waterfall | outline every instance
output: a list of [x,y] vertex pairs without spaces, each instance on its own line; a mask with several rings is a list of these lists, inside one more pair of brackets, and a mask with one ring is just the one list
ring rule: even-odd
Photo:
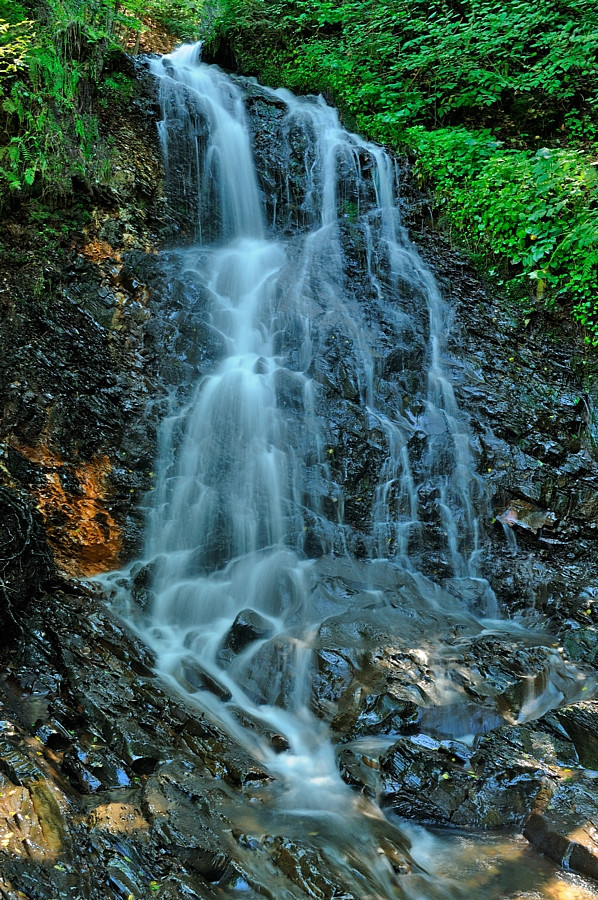
[[[325,850],[350,898],[459,897],[454,885],[409,884],[399,879],[379,847],[387,840],[408,856],[405,836],[385,819],[375,802],[354,794],[340,778],[329,725],[314,713],[312,699],[312,650],[323,622],[351,613],[350,600],[323,561],[337,561],[345,578],[362,584],[361,609],[392,632],[422,608],[480,630],[496,613],[496,600],[481,571],[482,519],[487,513],[482,481],[476,472],[466,417],[458,408],[445,357],[450,315],[432,275],[408,240],[398,217],[398,169],[383,149],[347,132],[322,98],[296,98],[281,89],[269,94],[280,118],[289,165],[268,194],[255,166],[251,134],[241,88],[218,69],[199,62],[199,48],[186,46],[150,64],[160,83],[163,118],[160,131],[169,186],[194,223],[197,240],[177,253],[178,276],[195,284],[205,318],[221,338],[222,356],[199,378],[183,409],[174,409],[163,424],[145,551],[153,572],[153,606],[138,628],[157,655],[159,672],[191,701],[205,709],[280,778],[276,815],[317,824],[304,830]],[[346,487],[344,450],[352,440],[351,465],[358,468],[360,455],[372,454],[371,475],[356,472],[350,492]],[[352,418],[340,437],[326,410],[326,391]],[[348,240],[361,261],[353,283],[345,273]],[[384,328],[367,323],[371,308]],[[330,389],[326,366],[337,381]]]

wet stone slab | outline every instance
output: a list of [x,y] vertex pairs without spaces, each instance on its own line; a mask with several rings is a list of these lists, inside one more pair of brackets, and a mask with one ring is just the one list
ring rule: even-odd
[[592,779],[578,776],[576,780],[559,785],[547,804],[539,805],[528,818],[523,833],[534,847],[565,868],[582,873],[598,881],[598,773],[593,773]]

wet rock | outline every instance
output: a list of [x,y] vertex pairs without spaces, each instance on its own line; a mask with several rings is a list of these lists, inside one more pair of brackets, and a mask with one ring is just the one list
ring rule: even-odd
[[397,346],[384,358],[383,372],[386,377],[399,373],[416,371],[421,368],[425,352],[425,346],[422,336],[416,333],[413,321],[405,317],[402,331],[397,337]]
[[0,485],[0,626],[8,636],[18,633],[20,620],[27,606],[38,598],[44,583],[48,582],[54,572],[52,555],[47,542],[41,519],[26,494]]
[[[0,333],[4,350],[0,363],[0,405],[2,409],[0,453],[9,460],[0,477],[2,482],[27,488],[43,516],[58,565],[70,574],[90,575],[117,565],[121,551],[138,544],[142,517],[130,500],[148,487],[155,444],[155,419],[147,413],[146,396],[154,368],[152,348],[144,346],[143,333],[154,316],[150,306],[155,279],[121,279],[124,255],[136,248],[148,256],[168,228],[163,201],[161,153],[152,110],[156,103],[155,85],[147,72],[128,70],[133,96],[126,110],[119,103],[97,107],[100,132],[110,136],[115,177],[110,184],[97,185],[93,198],[86,192],[58,210],[40,198],[13,210],[3,210],[1,276],[4,287],[0,311]],[[110,61],[112,67],[128,66],[125,58]],[[153,383],[154,393],[166,392],[166,384]],[[147,373],[141,378],[142,353]],[[128,452],[127,465],[117,465]],[[12,228],[13,217],[20,225]]]
[[71,836],[67,819],[72,809],[59,786],[53,783],[51,774],[35,743],[17,726],[5,721],[0,724],[1,731],[0,798],[0,849],[14,860],[23,856],[37,862],[52,861],[70,851]]
[[558,788],[552,795],[549,802],[539,804],[526,821],[523,833],[533,846],[563,867],[598,880],[598,805],[596,797],[595,780],[578,775],[576,780],[562,784]]
[[470,742],[476,736],[481,735],[500,727],[504,724],[504,719],[492,702],[479,702],[464,700],[459,700],[437,706],[429,707],[419,710],[418,727],[440,739],[453,737],[458,740],[466,740]]
[[315,853],[306,851],[291,840],[278,838],[272,842],[274,849],[273,858],[275,862],[286,876],[309,896],[314,896],[328,900],[336,895],[336,886],[328,880],[322,872],[323,864]]
[[235,710],[235,718],[241,723],[243,727],[256,732],[265,738],[276,753],[284,752],[291,748],[287,738],[282,734],[268,727],[260,720],[256,717],[250,715],[243,710]]
[[[228,817],[236,802],[234,792],[269,783],[266,774],[252,758],[203,717],[181,707],[168,697],[148,666],[136,673],[132,664],[136,654],[136,640],[98,604],[93,594],[82,592],[71,595],[57,593],[52,605],[45,604],[47,640],[32,657],[13,671],[10,692],[0,684],[0,702],[7,717],[0,733],[0,841],[8,828],[9,844],[2,844],[2,873],[14,887],[41,899],[73,893],[89,900],[116,900],[130,895],[149,896],[159,889],[167,896],[212,897],[211,883],[247,884],[260,895],[270,896],[258,877],[244,868]],[[54,671],[55,679],[44,679],[44,704],[30,699],[28,686],[37,682],[42,666]],[[15,719],[14,708],[39,736],[35,740]],[[43,869],[36,868],[36,860],[52,863]],[[264,852],[264,874],[271,864]]]
[[482,743],[475,754],[465,745],[449,741],[436,742],[423,734],[399,741],[380,759],[383,803],[398,813],[422,822],[491,828],[520,825],[525,821],[536,799],[547,788],[548,778],[535,762],[513,748],[508,733],[503,730]]
[[496,598],[492,590],[485,579],[465,577],[447,579],[442,582],[445,590],[459,601],[467,611],[480,618],[496,616],[498,612]]
[[556,516],[553,512],[541,509],[531,503],[514,499],[509,501],[507,508],[497,518],[506,525],[510,527],[517,526],[521,528],[530,530],[533,534],[537,534],[539,530],[547,526],[553,526],[556,521]]
[[598,628],[591,621],[586,609],[585,614],[585,621],[582,625],[578,620],[568,619],[563,620],[560,630],[563,645],[571,659],[580,661],[596,667],[598,660]]
[[386,683],[384,671],[379,665],[375,654],[360,653],[347,649],[336,651],[321,649],[315,652],[316,673],[313,684],[314,696],[314,707],[319,714],[329,720],[333,729],[344,736],[398,733],[414,725],[421,715],[421,710],[411,698],[408,689],[402,689],[395,679],[392,685]]
[[305,382],[303,378],[285,369],[279,369],[275,374],[275,385],[277,404],[281,409],[288,409],[299,412],[303,410],[305,398]]
[[146,564],[134,566],[131,571],[131,593],[135,602],[142,610],[149,609],[152,604],[154,595],[151,588],[159,565],[159,559]]
[[63,812],[57,800],[60,795],[51,785],[36,781],[28,787],[14,785],[0,776],[0,844],[3,853],[19,857],[24,853],[27,857],[39,861],[52,861],[68,849],[67,838],[68,833]]
[[[525,721],[541,715],[554,705],[583,698],[584,684],[575,665],[570,664],[553,641],[531,639],[528,646],[507,636],[480,633],[477,619],[471,618],[473,610],[488,612],[484,582],[454,580],[446,583],[447,591],[425,596],[406,577],[404,585],[387,586],[380,570],[378,584],[370,579],[369,592],[359,590],[359,581],[330,579],[329,585],[351,597],[352,612],[327,618],[320,628],[314,651],[313,708],[344,740],[373,735],[411,733],[416,726],[437,738],[453,738],[471,742],[478,736],[509,722]],[[372,598],[384,596],[384,606],[377,605]],[[354,579],[359,569],[353,562]],[[361,577],[369,577],[364,567]]]
[[42,777],[42,773],[34,759],[16,744],[14,739],[15,733],[9,721],[2,721],[0,725],[2,730],[0,747],[2,751],[0,759],[0,771],[15,784],[19,786],[25,785]]
[[232,861],[230,857],[213,849],[198,847],[177,847],[175,851],[178,857],[193,871],[198,873],[207,881],[213,883],[219,881],[227,875],[230,871]]
[[71,782],[78,790],[81,794],[89,794],[93,793],[102,787],[102,781],[94,775],[84,763],[85,758],[85,754],[81,754],[83,760],[75,750],[72,750],[63,756],[63,761],[62,765],[63,769],[68,776]]
[[286,708],[293,702],[295,684],[297,675],[296,656],[297,650],[292,639],[281,635],[270,639],[261,645],[237,677],[243,688],[256,704],[269,704]]
[[558,710],[553,714],[570,739],[575,747],[581,764],[591,770],[598,771],[598,703],[595,700]]
[[230,662],[234,656],[238,654],[255,641],[269,639],[273,633],[273,626],[264,616],[252,609],[245,609],[238,614],[225,638],[218,658],[223,662]]
[[357,788],[369,797],[378,798],[380,794],[380,762],[381,748],[375,744],[370,748],[365,741],[359,741],[354,746],[350,743],[341,747],[338,753],[338,759],[339,769],[344,780],[348,784]]
[[231,699],[232,695],[231,691],[223,685],[200,665],[193,657],[186,657],[181,662],[181,670],[179,678],[184,688],[192,693],[198,690],[206,690],[218,697],[222,702],[226,702]]
[[148,781],[143,794],[143,807],[155,833],[187,868],[200,875],[208,882],[215,883],[230,875],[232,868],[232,856],[225,853],[225,848],[233,849],[234,845],[224,833],[225,825],[223,812],[225,804],[209,781],[200,775],[191,760],[183,763],[165,764]]

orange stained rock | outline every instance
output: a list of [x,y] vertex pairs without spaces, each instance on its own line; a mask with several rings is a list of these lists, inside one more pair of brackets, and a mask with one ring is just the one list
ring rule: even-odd
[[96,264],[109,260],[120,263],[121,259],[121,255],[119,251],[113,248],[108,242],[101,240],[97,237],[93,237],[82,246],[80,252],[86,257]]
[[591,887],[587,886],[567,883],[557,878],[553,878],[543,888],[543,892],[540,896],[544,899],[549,900],[592,900],[596,897],[596,893]]
[[31,858],[40,862],[52,862],[63,852],[65,840],[65,826],[57,797],[58,793],[52,785],[41,781],[33,782],[28,785],[15,785],[4,777],[0,782],[0,852],[15,857]]
[[[115,248],[107,242],[101,239],[96,235],[90,237],[88,229],[85,229],[86,242],[79,248],[79,252],[99,269],[102,278],[107,285],[122,288],[114,295],[119,304],[126,300],[126,293],[133,294],[137,301],[145,305],[150,296],[150,292],[146,285],[140,284],[133,290],[122,287],[121,272],[123,267],[122,258],[122,251]],[[146,242],[142,245],[137,242],[137,238],[133,234],[125,233],[122,239],[123,244],[137,247],[147,253],[158,253],[157,248]]]
[[139,807],[129,802],[122,802],[115,801],[97,805],[92,811],[89,818],[90,826],[115,834],[122,833],[132,833],[149,830],[149,824],[143,816]]
[[[104,455],[68,468],[61,456],[43,445],[35,448],[16,444],[16,449],[32,462],[42,467],[44,471],[44,480],[32,490],[44,520],[49,542],[54,552],[56,563],[65,574],[77,577],[88,577],[118,567],[122,541],[121,529],[110,512],[107,479],[112,467],[109,457]],[[76,491],[64,489],[60,474],[69,470],[77,483]]]

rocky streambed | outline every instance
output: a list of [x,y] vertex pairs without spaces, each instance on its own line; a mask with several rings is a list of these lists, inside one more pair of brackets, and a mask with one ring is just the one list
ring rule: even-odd
[[[50,247],[35,218],[16,210],[3,224],[1,316],[1,561],[4,677],[0,686],[0,893],[9,898],[95,897],[346,896],[325,847],[287,821],[276,834],[265,830],[259,811],[270,805],[277,780],[218,727],[158,681],[151,654],[106,607],[100,589],[78,580],[122,565],[139,552],[143,498],[152,486],[157,424],[174,395],[183,399],[192,379],[210,370],[221,340],[188,299],[192,281],[183,289],[167,274],[178,258],[166,248],[186,241],[186,208],[167,197],[155,127],[158,114],[153,82],[141,67],[133,110],[104,112],[103,124],[120,146],[112,194],[82,199],[83,211],[53,212]],[[366,805],[373,798],[392,816],[434,827],[514,830],[557,863],[598,881],[597,831],[598,705],[593,698],[598,638],[596,625],[598,489],[593,373],[597,368],[577,333],[541,309],[516,307],[492,292],[429,225],[425,199],[406,188],[404,215],[456,318],[446,356],[460,405],[468,411],[477,467],[492,498],[483,550],[489,580],[506,614],[545,633],[522,645],[517,635],[484,633],[443,613],[443,600],[456,589],[435,538],[432,508],[425,575],[439,587],[425,610],[416,604],[414,584],[379,565],[373,582],[363,537],[383,452],[367,434],[342,336],[331,327],[316,376],[329,425],[330,469],[343,490],[354,562],[325,557],[315,560],[320,605],[343,595],[352,613],[331,609],[315,640],[312,708],[332,729],[342,776]],[[244,81],[261,188],[275,219],[282,176],[281,102]],[[423,350],[417,333],[391,346],[381,340],[380,379],[389,397],[416,395],[413,373]],[[421,876],[395,830],[380,825],[380,845],[408,893]],[[547,898],[586,888],[540,869],[527,890]],[[364,254],[352,209],[347,206],[342,239],[348,261]],[[259,623],[237,620],[227,643],[232,655],[259,635]],[[485,885],[481,875],[476,887],[463,883],[462,896],[520,897],[519,889]],[[138,565],[127,576],[140,609],[149,601],[149,571]],[[457,588],[482,610],[487,600],[474,580]],[[363,288],[357,265],[346,274],[356,296]],[[205,687],[205,674],[190,669],[186,677]],[[292,173],[286,187],[299,196],[298,173]],[[273,731],[271,745],[284,753],[284,740]],[[284,224],[290,241],[297,226],[297,217]],[[386,597],[383,617],[375,592]]]
[[[168,692],[152,672],[153,659],[145,648],[115,619],[92,591],[57,582],[44,598],[44,610],[31,616],[22,635],[23,650],[8,654],[2,683],[0,797],[1,890],[7,898],[79,897],[83,898],[264,896],[335,897],[341,888],[324,851],[317,853],[291,821],[286,836],[263,833],[259,809],[267,807],[275,784],[266,771],[213,723]],[[369,711],[361,735],[339,745],[339,761],[346,780],[365,795],[376,794],[388,810],[421,822],[524,831],[534,847],[595,878],[595,783],[585,767],[595,766],[597,704],[588,702],[561,709],[527,725],[495,728],[473,745],[454,740],[426,738],[420,729],[381,742]],[[535,896],[594,896],[575,879],[560,881],[554,871],[536,862],[519,846],[518,885],[556,891]],[[389,828],[379,839],[408,886],[409,859]],[[503,877],[486,873],[488,897],[518,897],[514,889],[506,893]],[[479,887],[463,885],[463,897],[474,897]],[[377,706],[389,705],[388,695],[382,695]],[[395,724],[393,731],[410,731]]]

